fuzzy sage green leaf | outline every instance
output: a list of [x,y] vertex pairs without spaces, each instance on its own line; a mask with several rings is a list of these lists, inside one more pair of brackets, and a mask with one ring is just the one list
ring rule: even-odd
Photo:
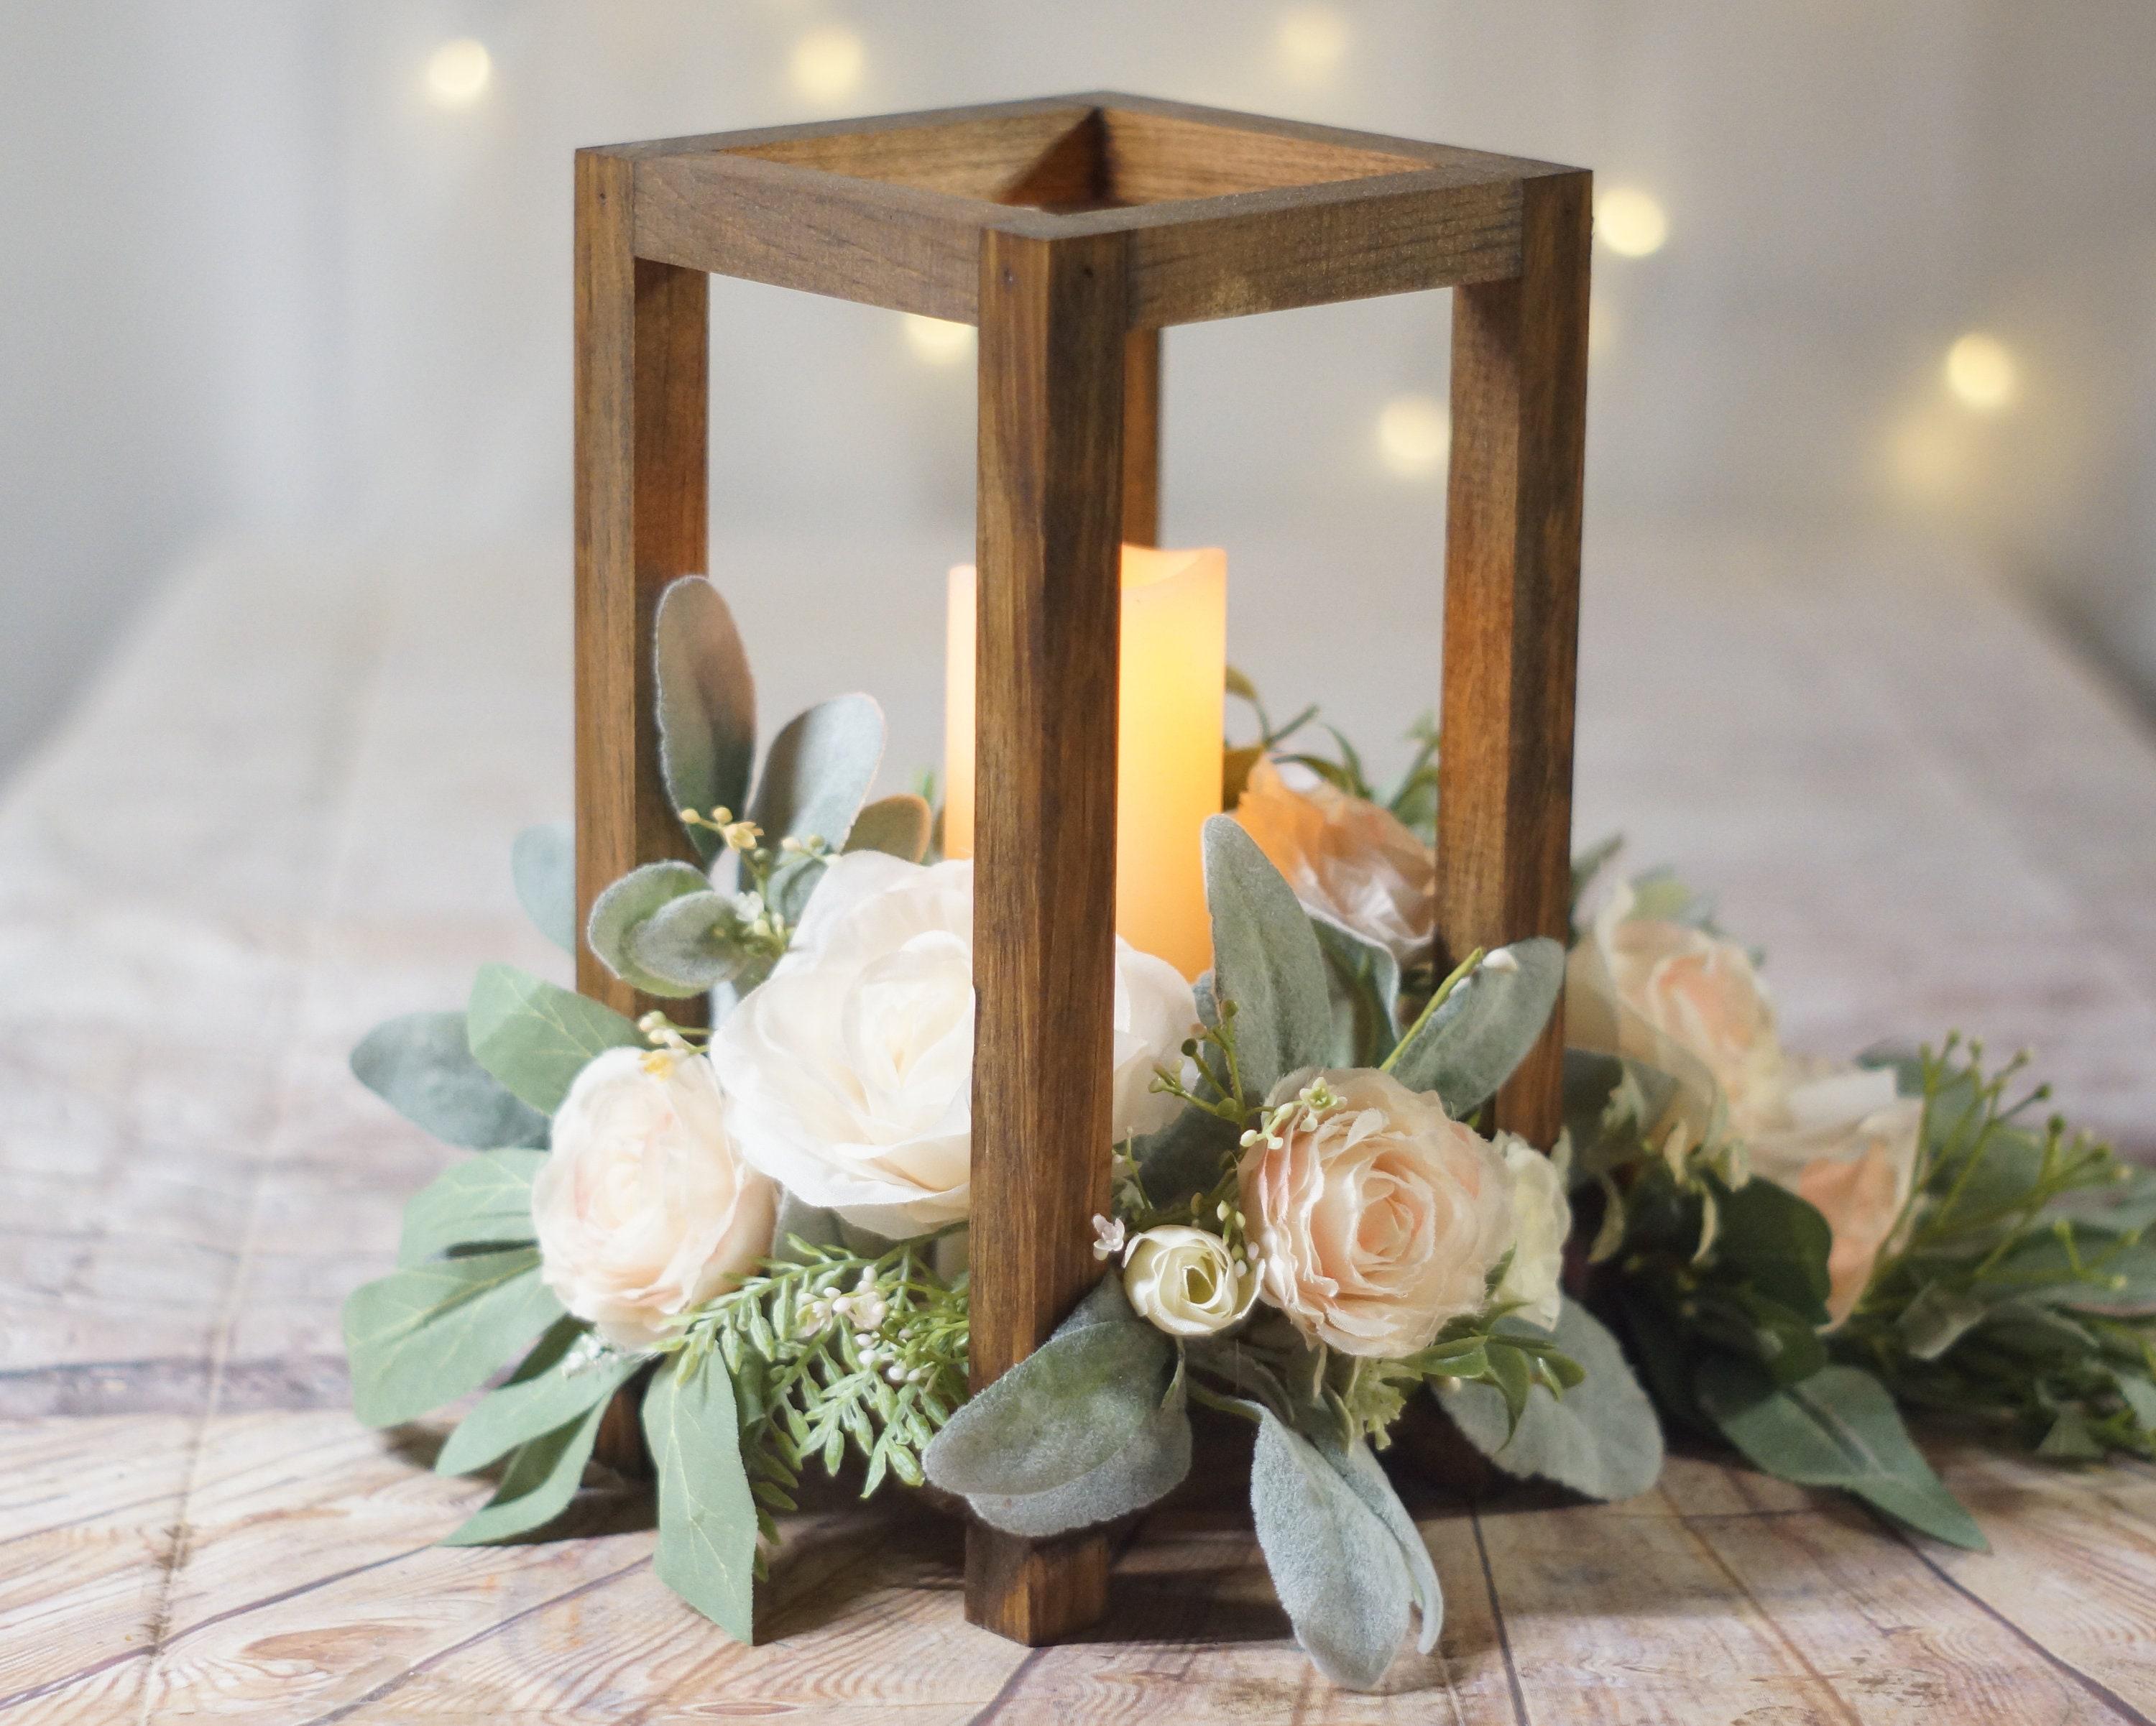
[[1251,1472],[1253,1514],[1258,1539],[1277,1595],[1301,1646],[1327,1677],[1353,1690],[1373,1689],[1396,1653],[1408,1628],[1414,1586],[1400,1544],[1383,1521],[1314,1445],[1262,1408]]
[[575,953],[577,933],[573,829],[568,822],[532,826],[521,830],[513,843],[511,855],[512,881],[520,903],[539,931],[565,952]]
[[526,1104],[551,1118],[584,1064],[611,1047],[642,1047],[644,1040],[629,1021],[600,1003],[544,981],[513,966],[490,963],[476,976],[466,1016],[470,1051],[480,1064]]
[[604,1403],[643,1363],[635,1355],[612,1354],[572,1370],[569,1351],[589,1334],[588,1325],[567,1317],[552,1326],[508,1380],[488,1394],[454,1429],[435,1460],[435,1471],[446,1476],[471,1472],[577,1419],[594,1406]]
[[412,1419],[477,1388],[512,1355],[561,1314],[561,1306],[538,1277],[536,1250],[526,1247],[444,1259],[407,1268],[362,1286],[346,1300],[342,1319],[356,1416],[366,1425],[380,1427]]
[[1103,1524],[1154,1503],[1182,1482],[1191,1466],[1193,1439],[1183,1375],[1178,1371],[1157,1405],[1121,1447],[1093,1467],[1055,1488],[1018,1496],[978,1493],[968,1495],[968,1503],[983,1521],[1010,1533],[1036,1539]]
[[643,1406],[643,1426],[657,1467],[659,1535],[654,1568],[662,1583],[742,1643],[753,1640],[753,1585],[757,1527],[756,1508],[742,1460],[735,1394],[723,1362],[714,1353],[684,1350],[670,1356],[654,1379]]
[[1419,1652],[1427,1654],[1435,1648],[1443,1627],[1444,1604],[1441,1585],[1426,1543],[1368,1444],[1360,1441],[1344,1446],[1331,1437],[1313,1440],[1313,1446],[1392,1535],[1404,1560],[1421,1621],[1416,1644]]
[[1507,1413],[1499,1391],[1477,1382],[1437,1393],[1437,1401],[1472,1445],[1503,1472],[1520,1478],[1541,1477],[1589,1498],[1608,1501],[1630,1498],[1650,1489],[1659,1478],[1664,1458],[1663,1440],[1653,1406],[1609,1331],[1577,1303],[1566,1299],[1553,1334],[1513,1319],[1501,1320],[1497,1330],[1551,1339],[1561,1351],[1584,1369],[1584,1380],[1559,1399],[1541,1383],[1531,1387],[1517,1428],[1508,1432]]
[[1389,948],[1364,937],[1329,917],[1312,911],[1308,917],[1327,963],[1334,1025],[1333,1038],[1324,1064],[1345,1068],[1379,1066],[1391,1055],[1399,1038],[1397,1015],[1401,984],[1400,964]]
[[1555,940],[1535,936],[1492,952],[1404,1037],[1392,1058],[1392,1074],[1411,1090],[1438,1093],[1453,1119],[1472,1115],[1511,1074],[1540,1037],[1563,984],[1565,951]]
[[1310,920],[1280,873],[1239,823],[1224,815],[1208,818],[1203,831],[1204,869],[1214,940],[1215,994],[1237,1006],[1236,1033],[1244,1085],[1250,1095],[1262,1099],[1281,1078],[1300,1068],[1323,1063],[1332,1044],[1333,1017],[1326,964]]
[[531,1205],[531,1184],[547,1153],[534,1150],[505,1150],[462,1158],[408,1201],[404,1208],[398,1263],[408,1267],[459,1247],[523,1246],[535,1240]]
[[709,904],[716,918],[729,901],[711,891],[711,883],[701,870],[684,862],[668,860],[643,865],[610,883],[593,902],[586,935],[593,952],[620,979],[643,992],[666,998],[682,998],[700,993],[711,984],[672,976],[662,965],[654,968],[639,938],[651,921],[670,906],[689,899]]
[[803,712],[783,727],[769,748],[750,814],[771,846],[785,838],[821,838],[834,849],[844,844],[880,763],[885,741],[885,721],[878,703],[864,694],[834,697]]
[[544,1145],[548,1121],[506,1088],[474,1058],[470,1044],[465,1012],[417,1012],[388,1020],[371,1031],[352,1051],[349,1065],[360,1082],[424,1130],[449,1144],[474,1150]]
[[846,839],[845,851],[877,850],[916,863],[921,862],[929,843],[933,817],[927,800],[914,793],[900,793],[869,803],[860,810]]
[[1974,1519],[1939,1479],[1910,1439],[1891,1396],[1871,1375],[1845,1364],[1829,1365],[1794,1385],[1778,1387],[1756,1364],[1720,1355],[1702,1361],[1697,1380],[1697,1401],[1726,1437],[1755,1467],[1798,1484],[1843,1488],[1922,1533],[1969,1550],[1989,1549]]
[[[704,577],[693,576],[674,581],[661,595],[654,626],[661,773],[675,808],[708,812],[721,806],[738,815],[747,801],[755,753],[755,692],[747,655],[730,609],[715,586]],[[708,865],[718,852],[718,837],[706,827],[686,829],[698,855]]]
[[512,1540],[546,1525],[567,1507],[580,1483],[606,1411],[604,1401],[594,1403],[567,1421],[519,1446],[511,1456],[498,1488],[488,1503],[441,1543],[450,1547]]

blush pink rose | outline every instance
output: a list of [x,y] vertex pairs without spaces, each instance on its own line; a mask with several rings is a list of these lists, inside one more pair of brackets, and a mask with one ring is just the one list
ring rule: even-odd
[[1435,874],[1433,853],[1389,810],[1344,792],[1299,766],[1284,770],[1261,756],[1251,768],[1235,817],[1305,905],[1393,952],[1404,966],[1429,955],[1435,921]]
[[1446,1114],[1435,1094],[1416,1093],[1383,1072],[1304,1070],[1281,1080],[1269,1102],[1288,1104],[1316,1083],[1330,1096],[1329,1107],[1301,1109],[1277,1122],[1272,1139],[1255,1139],[1238,1165],[1242,1207],[1260,1258],[1261,1297],[1280,1309],[1306,1339],[1348,1354],[1396,1359],[1428,1345],[1448,1321],[1484,1307],[1487,1275],[1512,1237],[1512,1181],[1496,1147]]
[[622,1047],[605,1052],[583,1067],[555,1117],[551,1150],[532,1186],[532,1213],[545,1281],[571,1314],[592,1322],[603,1339],[624,1349],[647,1347],[665,1335],[670,1322],[729,1288],[771,1248],[778,1189],[740,1157],[729,1135],[723,1096],[704,1056]]

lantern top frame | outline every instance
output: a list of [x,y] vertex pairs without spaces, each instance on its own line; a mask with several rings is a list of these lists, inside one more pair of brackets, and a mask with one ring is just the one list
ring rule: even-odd
[[979,261],[986,231],[1053,242],[1123,235],[1127,327],[1146,329],[1381,295],[1507,279],[1522,274],[1526,183],[1582,172],[1536,161],[1108,91],[598,147],[582,154],[629,159],[634,254],[641,259],[969,324],[979,322]]

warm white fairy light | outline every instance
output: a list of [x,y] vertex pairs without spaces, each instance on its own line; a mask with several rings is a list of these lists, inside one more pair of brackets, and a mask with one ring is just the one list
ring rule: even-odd
[[1949,347],[1944,362],[1944,376],[1949,391],[1965,407],[1982,413],[1995,413],[2011,405],[2019,391],[2019,371],[2013,352],[1996,337],[1979,330],[1960,335]]
[[1635,187],[1617,186],[1604,192],[1595,200],[1594,234],[1609,249],[1624,258],[1643,258],[1658,251],[1667,239],[1668,218],[1661,202],[1650,193]]
[[923,362],[939,366],[953,364],[965,358],[974,346],[974,330],[969,325],[910,313],[902,315],[906,341],[913,355]]
[[438,47],[427,60],[424,77],[429,96],[439,105],[447,107],[465,107],[477,100],[490,81],[491,58],[485,46],[476,39],[466,38],[449,41]]
[[1400,395],[1386,404],[1377,418],[1376,438],[1380,458],[1389,471],[1403,479],[1424,479],[1443,469],[1449,453],[1450,430],[1450,412],[1442,402],[1423,394]]
[[826,25],[809,31],[796,41],[788,62],[791,80],[798,94],[819,102],[834,102],[851,95],[860,87],[865,69],[865,48],[860,35],[843,25]]
[[1291,8],[1281,15],[1275,35],[1276,55],[1283,71],[1297,79],[1320,79],[1336,70],[1346,57],[1350,42],[1350,29],[1344,18],[1332,6],[1300,5]]

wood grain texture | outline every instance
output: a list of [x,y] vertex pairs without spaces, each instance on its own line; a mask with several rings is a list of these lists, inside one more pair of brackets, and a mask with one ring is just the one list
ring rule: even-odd
[[[636,866],[671,857],[694,858],[660,772],[652,625],[660,595],[672,580],[707,569],[708,283],[701,273],[633,256],[634,162],[603,151],[578,156],[576,235],[576,708],[577,896],[580,930],[600,891]],[[580,943],[577,965],[579,990],[632,1017],[661,1006],[680,1022],[701,1023],[701,1001],[659,1001],[629,988]]]
[[[1522,265],[1517,279],[1464,289],[1455,303],[1438,841],[1438,932],[1443,962],[1534,935],[1563,939],[1568,919],[1584,424],[1590,177],[1574,172],[1528,180],[1522,187]],[[1497,1124],[1548,1149],[1561,1128],[1562,1011],[1496,1099]]]
[[[982,248],[978,564],[980,571],[974,963],[977,1006],[973,1112],[971,1370],[976,1387],[988,1384],[1038,1346],[1100,1272],[1091,1253],[1091,1216],[1108,1208],[1114,920],[1119,584],[1126,348],[1120,237],[1044,242],[990,232]],[[971,1536],[968,1602],[972,1620],[1028,1642],[1064,1634],[1097,1617],[1106,1568],[1097,1536],[1020,1551],[1010,1538],[983,1529]]]
[[1126,339],[1123,397],[1122,540],[1127,543],[1152,547],[1160,545],[1160,510],[1163,362],[1163,335],[1158,330],[1132,330]]

